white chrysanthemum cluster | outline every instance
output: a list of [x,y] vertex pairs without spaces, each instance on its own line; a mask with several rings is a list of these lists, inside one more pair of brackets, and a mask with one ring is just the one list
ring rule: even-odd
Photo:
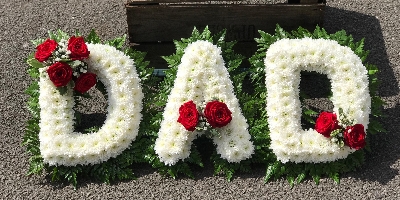
[[74,132],[74,101],[72,89],[69,85],[67,94],[61,95],[49,78],[45,68],[41,69],[39,83],[40,91],[39,102],[41,111],[39,140],[40,138],[40,150],[45,163],[52,165],[57,165],[74,166],[78,164],[86,165],[100,163],[118,155],[124,150],[129,147],[132,141],[134,141],[138,133],[139,125],[142,115],[141,115],[143,95],[140,84],[140,80],[135,68],[134,61],[132,60],[122,52],[111,46],[99,44],[87,44],[90,55],[85,61],[89,65],[88,70],[96,75],[104,84],[108,93],[108,112],[107,117],[103,125],[98,132],[87,134],[83,134]]
[[203,133],[198,131],[187,131],[177,120],[179,116],[179,109],[182,104],[191,100],[198,106],[215,98],[225,103],[232,113],[232,121],[227,125],[217,130],[220,132],[220,137],[214,137],[213,140],[217,147],[217,151],[222,157],[230,162],[239,162],[250,157],[254,150],[254,146],[250,140],[251,137],[247,130],[248,126],[246,120],[242,114],[236,96],[234,95],[233,86],[223,60],[220,48],[207,41],[197,41],[188,45],[178,67],[177,75],[166,105],[160,130],[155,145],[155,150],[161,161],[168,165],[173,165],[181,159],[187,158],[190,154],[190,150],[192,142],[196,137]]
[[336,41],[321,39],[315,39],[306,38],[302,39],[283,39],[276,42],[271,45],[266,54],[265,62],[267,95],[267,110],[271,141],[271,148],[281,162],[311,162],[316,163],[333,161],[338,159],[345,158],[354,151],[346,146],[341,148],[336,144],[313,129],[307,130],[303,130],[301,126],[301,119],[302,111],[299,96],[300,71],[315,71],[326,75],[331,82],[333,95],[331,99],[334,106],[334,112],[337,113],[339,108],[343,109],[349,119],[354,119],[355,123],[363,124],[366,130],[369,122],[371,99],[369,94],[367,70],[363,65],[360,59],[350,48],[339,45]]

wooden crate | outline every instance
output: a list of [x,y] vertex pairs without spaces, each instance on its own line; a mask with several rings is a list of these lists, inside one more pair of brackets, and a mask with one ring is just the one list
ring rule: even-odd
[[212,33],[216,33],[227,28],[227,35],[226,39],[229,41],[234,40],[238,41],[235,50],[239,53],[248,57],[253,55],[257,48],[253,38],[259,37],[258,30],[262,30],[268,32],[273,33],[277,23],[286,30],[291,30],[295,29],[299,26],[312,30],[318,25],[322,26],[324,14],[325,4],[325,0],[299,0],[295,3],[291,0],[287,3],[280,3],[276,4],[266,3],[262,4],[258,3],[254,4],[252,0],[246,4],[239,0],[230,1],[180,0],[129,0],[126,4],[127,19],[129,40],[135,49],[148,52],[146,59],[151,61],[151,65],[159,69],[167,68],[167,63],[159,56],[170,55],[175,52],[174,45],[171,41],[189,37],[194,27],[197,27],[201,32],[207,25]]

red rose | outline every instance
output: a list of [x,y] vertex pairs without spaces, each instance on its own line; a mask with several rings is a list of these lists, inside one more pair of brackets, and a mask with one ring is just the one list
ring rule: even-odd
[[71,80],[72,76],[72,69],[67,63],[61,62],[56,62],[47,69],[47,73],[48,73],[50,79],[56,87],[61,87],[67,85],[70,80]]
[[365,139],[366,135],[364,128],[365,127],[361,124],[355,124],[357,125],[347,127],[345,130],[343,135],[345,144],[351,148],[354,149],[358,150],[364,147],[365,147],[366,143]]
[[56,49],[58,45],[56,41],[49,39],[48,39],[41,44],[36,47],[37,50],[35,54],[35,59],[36,59],[40,62],[46,61],[52,54],[52,52]]
[[338,122],[336,114],[328,112],[322,112],[319,116],[316,121],[315,128],[316,131],[321,134],[328,138],[330,137],[331,132],[335,130],[340,128],[340,125],[339,127]]
[[214,101],[208,102],[205,108],[204,113],[208,123],[214,128],[219,128],[224,126],[228,124],[232,120],[231,111],[230,111],[225,103],[218,101]]
[[88,50],[87,45],[86,45],[83,37],[78,37],[72,36],[69,40],[67,49],[71,52],[70,57],[71,60],[81,60],[88,57],[90,52]]
[[75,85],[74,90],[75,90],[83,94],[84,93],[88,91],[91,88],[97,83],[96,74],[90,73],[84,73],[80,75],[75,82]]
[[192,102],[194,101],[189,101],[180,106],[179,111],[179,117],[177,121],[182,124],[185,128],[186,130],[190,131],[194,131],[196,126],[197,126],[199,119],[199,114],[197,110],[196,105]]

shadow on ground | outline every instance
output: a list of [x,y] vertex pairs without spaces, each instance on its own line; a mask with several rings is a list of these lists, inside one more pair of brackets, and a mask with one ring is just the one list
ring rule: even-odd
[[[390,64],[387,53],[380,23],[376,17],[352,11],[344,10],[327,6],[325,15],[324,27],[330,34],[340,30],[346,30],[347,34],[353,35],[354,39],[358,41],[365,37],[365,49],[370,51],[367,61],[369,64],[373,64],[377,66],[380,72],[378,75],[380,82],[380,87],[378,91],[379,96],[384,97],[396,96],[399,92],[399,87],[396,80],[395,75]],[[374,135],[369,135],[371,147],[371,152],[366,154],[366,161],[362,169],[355,172],[344,174],[343,177],[353,177],[363,180],[379,182],[381,184],[386,184],[392,180],[395,176],[399,174],[398,170],[391,168],[400,158],[400,150],[397,145],[400,144],[400,136],[397,132],[400,122],[400,106],[399,104],[393,108],[386,109],[383,111],[387,118],[380,119],[381,123],[387,131],[387,133],[381,133]]]
[[399,87],[389,61],[383,37],[382,30],[379,20],[374,16],[367,15],[352,11],[344,10],[327,6],[325,12],[324,28],[326,29],[328,33],[333,33],[342,30],[346,30],[347,34],[351,34],[357,42],[358,41],[365,37],[365,49],[370,51],[367,61],[368,63],[376,65],[380,70],[379,79],[381,82],[381,86],[379,89],[379,96],[386,97],[397,95],[399,92]]

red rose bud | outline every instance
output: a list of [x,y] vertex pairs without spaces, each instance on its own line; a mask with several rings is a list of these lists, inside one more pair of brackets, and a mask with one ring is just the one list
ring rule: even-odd
[[88,50],[87,45],[86,45],[83,37],[78,37],[72,36],[68,41],[68,45],[67,49],[71,52],[70,55],[69,54],[71,60],[81,60],[88,57],[90,53]]
[[345,130],[343,135],[344,139],[344,143],[351,148],[354,149],[358,150],[364,147],[365,147],[366,143],[365,138],[366,138],[366,134],[364,128],[365,127],[361,124],[355,124],[357,125],[347,127]]
[[36,59],[40,62],[46,61],[52,54],[52,52],[56,49],[58,45],[56,41],[49,39],[48,39],[41,44],[36,47],[37,50],[35,54],[35,59]]
[[84,93],[88,91],[91,88],[97,83],[96,74],[92,73],[84,73],[80,75],[75,82],[75,85],[74,90],[75,90],[83,94]]
[[182,124],[185,128],[186,130],[190,131],[194,131],[198,123],[199,119],[199,114],[197,110],[196,106],[193,101],[189,101],[180,106],[179,111],[179,117],[177,121]]
[[331,132],[335,130],[340,128],[340,125],[339,127],[338,122],[336,114],[328,112],[321,112],[319,116],[316,121],[315,128],[316,131],[321,134],[328,138],[330,137]]
[[47,69],[47,73],[48,73],[50,79],[56,87],[61,87],[67,85],[70,80],[71,80],[73,72],[72,73],[72,69],[67,63],[61,62],[56,62]]
[[218,101],[214,101],[208,102],[205,108],[204,113],[208,123],[214,128],[219,128],[227,125],[232,119],[232,114],[231,112],[225,103]]

